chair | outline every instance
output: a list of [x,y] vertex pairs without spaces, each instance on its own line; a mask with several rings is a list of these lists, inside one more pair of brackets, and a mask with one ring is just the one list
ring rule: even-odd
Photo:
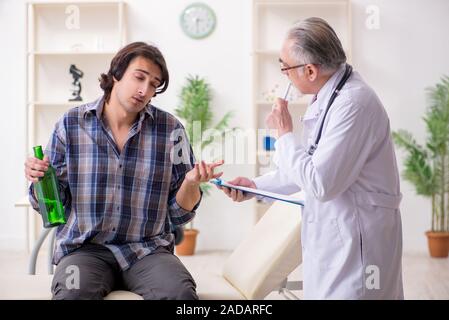
[[[302,283],[298,281],[287,281],[288,275],[302,263],[301,252],[300,230],[301,220],[301,208],[297,205],[278,201],[273,203],[264,215],[253,228],[248,235],[226,259],[223,265],[211,266],[207,264],[200,267],[192,262],[199,256],[180,257],[197,283],[197,292],[200,299],[211,300],[263,299],[271,292],[277,290],[287,299],[295,299],[299,298],[291,291],[302,289]],[[31,254],[29,265],[29,275],[2,276],[1,285],[5,290],[0,290],[0,299],[51,299],[51,283],[53,271],[50,254],[48,260],[48,275],[35,275],[36,261],[38,252],[45,238],[50,234],[50,247],[54,247],[54,229],[44,229]],[[112,300],[143,299],[139,295],[126,291],[113,291],[105,299]]]
[[[49,252],[47,260],[48,274],[53,276],[54,270],[54,266],[52,262],[53,254],[53,250],[50,249],[55,247],[56,228],[50,228],[46,229],[44,228],[41,233],[37,241],[32,250],[30,257],[28,269],[28,275],[36,275],[36,266],[38,254],[43,243],[48,236],[50,236],[49,241]],[[107,300],[129,300],[142,299],[142,297],[134,293],[128,291],[120,290],[116,290],[108,294],[105,298]],[[173,231],[175,235],[175,244],[179,243],[182,239],[183,235],[182,228],[178,227],[173,227]],[[43,281],[51,282],[46,279]],[[35,279],[29,278],[33,280]]]
[[[51,288],[52,276],[54,272],[54,267],[52,263],[53,252],[50,248],[54,248],[55,242],[56,228],[49,228],[42,230],[38,239],[32,250],[29,261],[28,270],[28,275],[22,276],[17,276],[17,275],[10,277],[10,281],[16,284],[16,286],[10,286],[9,289],[13,291],[8,293],[6,299],[21,299],[44,300],[51,299]],[[38,254],[44,241],[49,235],[49,253],[47,259],[48,275],[36,275],[36,266]],[[142,297],[129,291],[117,290],[118,291],[113,291],[105,297],[105,300],[142,300]],[[20,288],[27,288],[25,292],[17,290]]]
[[301,206],[279,201],[274,203],[257,224],[247,238],[233,252],[224,267],[223,276],[248,299],[262,299],[272,291],[277,290],[287,298],[297,298],[290,290],[302,290],[302,282],[289,282],[287,279],[290,273],[298,267],[302,261],[301,238]]
[[292,291],[302,290],[302,281],[288,281],[288,276],[302,263],[301,236],[301,206],[279,201],[273,203],[267,211],[246,237],[231,254],[226,260],[221,269],[205,264],[198,271],[193,264],[185,263],[197,284],[197,293],[201,299],[243,299],[256,300],[263,299],[270,293],[276,290],[287,299],[299,299]]

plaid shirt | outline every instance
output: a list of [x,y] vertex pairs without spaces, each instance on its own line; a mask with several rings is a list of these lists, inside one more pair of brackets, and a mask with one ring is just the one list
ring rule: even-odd
[[[171,225],[183,225],[193,218],[199,201],[191,212],[183,209],[176,203],[176,195],[187,172],[193,168],[194,158],[182,125],[174,116],[151,105],[146,106],[129,132],[128,139],[120,153],[114,141],[111,131],[102,119],[103,97],[96,101],[69,110],[56,125],[45,152],[58,176],[60,193],[66,212],[67,224],[58,226],[53,264],[57,264],[63,256],[75,250],[85,243],[102,244],[111,250],[123,270],[127,269],[137,260],[151,253],[160,246],[173,248],[174,238]],[[33,192],[33,184],[31,184],[29,198],[34,209],[38,211],[38,205]],[[172,151],[184,157],[184,161],[172,161]]]

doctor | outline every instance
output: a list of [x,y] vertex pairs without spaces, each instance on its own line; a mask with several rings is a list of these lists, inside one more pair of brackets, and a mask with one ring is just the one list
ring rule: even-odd
[[[288,33],[280,53],[281,70],[296,88],[305,94],[315,94],[302,120],[303,133],[298,142],[292,131],[293,127],[287,101],[280,98],[266,120],[268,127],[277,130],[278,136],[274,160],[278,169],[252,180],[241,176],[229,183],[285,194],[290,194],[304,189],[306,196],[302,219],[303,268],[304,298],[309,299],[403,299],[402,274],[402,233],[399,206],[401,198],[397,166],[390,132],[389,119],[380,100],[375,93],[346,62],[346,57],[340,41],[332,28],[321,18],[309,18],[295,25]],[[223,187],[224,192],[235,201],[246,201],[250,196]]]

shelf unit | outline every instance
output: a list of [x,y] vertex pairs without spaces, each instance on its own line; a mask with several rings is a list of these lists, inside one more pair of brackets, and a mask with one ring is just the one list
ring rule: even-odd
[[[276,1],[272,0],[253,0],[253,41],[252,48],[253,88],[253,120],[255,131],[259,132],[256,148],[255,171],[254,175],[258,176],[275,169],[272,160],[273,151],[264,151],[263,137],[271,133],[263,130],[265,126],[265,119],[271,110],[275,97],[283,95],[288,83],[287,77],[280,72],[278,59],[281,46],[287,31],[294,23],[309,17],[320,17],[324,19],[333,27],[341,41],[349,62],[352,56],[351,47],[351,0],[317,0],[313,1],[297,0]],[[294,133],[298,135],[301,129],[300,119],[305,112],[311,97],[306,95],[301,96],[295,89],[290,91],[289,98],[289,107],[294,123]],[[258,201],[256,205],[256,221],[262,216],[269,206]]]
[[[73,2],[59,1],[35,1],[26,3],[26,20],[27,24],[26,47],[26,77],[27,81],[26,92],[27,137],[26,154],[31,154],[32,146],[37,145],[46,146],[56,123],[67,110],[74,107],[94,100],[102,94],[98,79],[101,73],[107,72],[111,60],[115,54],[126,42],[125,2],[121,1],[86,1],[81,0]],[[82,88],[81,95],[83,101],[69,101],[72,97],[72,85],[73,79],[69,71],[71,63],[83,72],[83,76],[80,80]],[[29,211],[28,216],[33,222],[27,222],[28,229],[29,245],[34,241],[36,232],[41,226],[41,222],[36,221],[33,214]],[[16,203],[17,207],[24,206],[23,198]]]

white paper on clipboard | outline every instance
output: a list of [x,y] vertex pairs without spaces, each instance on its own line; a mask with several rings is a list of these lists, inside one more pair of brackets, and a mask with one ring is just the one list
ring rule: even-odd
[[300,199],[293,197],[280,194],[261,190],[257,189],[239,186],[232,185],[220,179],[213,179],[209,181],[209,182],[216,185],[225,187],[238,190],[249,193],[277,200],[283,201],[291,203],[302,206],[303,208],[304,204],[304,201]]

